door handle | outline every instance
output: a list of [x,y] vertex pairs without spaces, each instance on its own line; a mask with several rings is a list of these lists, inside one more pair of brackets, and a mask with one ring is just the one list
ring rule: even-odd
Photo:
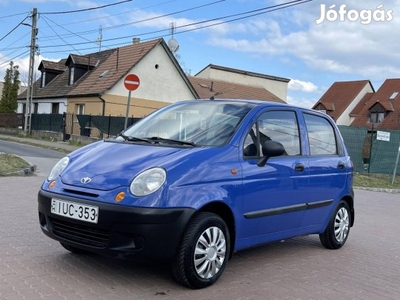
[[345,163],[341,161],[338,163],[338,168],[340,169],[344,169],[345,167]]
[[295,171],[299,172],[303,172],[305,168],[304,165],[305,164],[299,163],[298,162],[295,166]]

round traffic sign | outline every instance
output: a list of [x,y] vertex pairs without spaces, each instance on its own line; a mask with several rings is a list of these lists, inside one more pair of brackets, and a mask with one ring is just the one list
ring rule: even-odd
[[134,91],[135,90],[139,87],[140,83],[139,77],[137,75],[133,74],[129,74],[125,77],[124,84],[126,89],[130,91]]

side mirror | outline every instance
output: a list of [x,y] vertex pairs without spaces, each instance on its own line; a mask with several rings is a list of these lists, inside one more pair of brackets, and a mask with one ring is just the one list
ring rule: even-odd
[[262,151],[264,156],[260,158],[258,162],[257,161],[257,166],[261,167],[265,165],[268,159],[271,157],[279,156],[285,153],[285,151],[284,147],[281,143],[274,141],[270,140],[266,140],[262,146]]

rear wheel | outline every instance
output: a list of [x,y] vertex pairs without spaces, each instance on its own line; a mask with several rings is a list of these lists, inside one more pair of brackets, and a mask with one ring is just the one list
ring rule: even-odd
[[350,209],[346,201],[341,200],[338,205],[337,209],[330,220],[326,229],[323,233],[319,235],[321,243],[325,247],[329,249],[338,249],[342,247],[345,243],[348,237],[350,229],[351,220],[351,216]]
[[216,214],[205,212],[201,212],[191,222],[185,232],[180,245],[176,256],[173,262],[173,272],[176,279],[180,284],[194,289],[207,287],[216,282],[223,272],[227,264],[230,248],[230,239],[228,227],[224,221]]

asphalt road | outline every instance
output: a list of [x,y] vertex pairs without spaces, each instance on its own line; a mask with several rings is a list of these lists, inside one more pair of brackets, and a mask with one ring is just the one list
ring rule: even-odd
[[[39,228],[37,212],[37,193],[47,174],[40,172],[33,176],[21,177],[0,177],[1,206],[0,211],[0,300],[29,299],[105,300],[120,299],[238,299],[242,300],[271,299],[318,299],[331,300],[343,299],[376,300],[399,299],[400,291],[400,194],[393,194],[360,190],[356,190],[356,220],[346,244],[341,250],[328,250],[322,247],[317,236],[306,236],[275,243],[237,253],[229,262],[225,272],[216,284],[204,290],[190,290],[179,285],[174,281],[168,264],[154,264],[110,259],[95,255],[74,255],[63,249],[57,242],[46,237]],[[52,163],[56,158],[46,158],[30,151],[26,157],[37,158],[39,162]],[[48,168],[38,164],[38,168],[42,170]]]
[[0,152],[11,153],[17,155],[21,157],[33,165],[37,165],[36,175],[43,175],[47,176],[56,162],[61,158],[65,156],[65,154],[56,151],[38,147],[28,145],[15,142],[7,141],[0,140]]

